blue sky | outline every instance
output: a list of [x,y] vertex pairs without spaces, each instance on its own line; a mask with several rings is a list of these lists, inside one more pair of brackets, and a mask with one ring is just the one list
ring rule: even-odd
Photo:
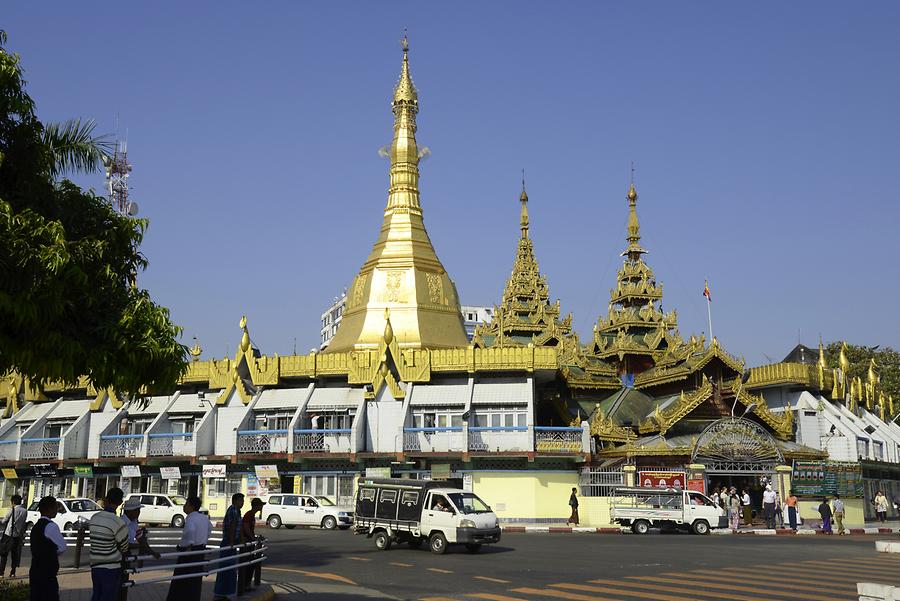
[[[9,33],[8,47],[22,54],[29,90],[44,121],[93,116],[103,131],[127,130],[134,197],[151,223],[143,248],[151,266],[139,279],[184,328],[186,344],[196,335],[208,356],[232,355],[239,342],[238,318],[246,313],[254,342],[267,353],[305,352],[317,345],[320,312],[352,281],[377,235],[386,198],[388,162],[376,153],[391,138],[390,96],[400,68],[399,36],[409,28],[413,79],[420,91],[419,142],[433,152],[421,167],[422,204],[432,241],[466,304],[498,303],[515,254],[521,168],[527,172],[533,240],[551,289],[585,341],[598,315],[604,314],[624,243],[630,161],[635,161],[642,233],[648,261],[664,285],[664,308],[677,308],[683,335],[707,330],[702,282],[710,279],[714,332],[727,349],[755,364],[782,358],[800,338],[900,346],[900,280],[897,267],[900,188],[900,3],[518,2],[204,3],[7,3],[0,26]],[[79,180],[102,189],[101,175]]]

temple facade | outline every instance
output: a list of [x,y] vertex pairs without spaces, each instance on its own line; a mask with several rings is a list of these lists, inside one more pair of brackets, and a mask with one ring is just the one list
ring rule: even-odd
[[0,425],[1,494],[18,491],[31,500],[44,495],[97,497],[114,485],[136,493],[200,494],[212,515],[222,515],[233,492],[263,497],[282,491],[307,492],[350,504],[358,475],[374,474],[416,478],[457,478],[489,502],[503,521],[558,522],[566,515],[569,489],[580,485],[586,524],[605,525],[608,496],[616,486],[666,483],[706,490],[721,484],[747,485],[757,491],[769,481],[785,494],[799,479],[813,497],[807,465],[859,475],[848,503],[850,520],[870,518],[867,500],[876,488],[900,494],[900,427],[891,422],[894,401],[882,393],[874,364],[865,383],[844,377],[849,367],[843,355],[838,369],[828,369],[823,349],[767,366],[749,367],[714,339],[680,335],[676,311],[663,311],[663,292],[641,243],[637,192],[633,183],[626,194],[627,222],[622,265],[590,337],[582,343],[540,268],[524,184],[519,200],[519,240],[503,295],[468,339],[456,287],[441,263],[425,229],[418,184],[420,152],[416,140],[419,105],[406,45],[391,107],[394,121],[388,198],[375,246],[348,288],[339,323],[323,352],[287,356],[267,355],[251,344],[248,319],[241,317],[234,356],[200,361],[201,349],[195,345],[188,371],[177,387],[163,395],[126,399],[113,390],[93,390],[86,377],[80,386],[34,388],[14,373],[0,380],[4,408]]

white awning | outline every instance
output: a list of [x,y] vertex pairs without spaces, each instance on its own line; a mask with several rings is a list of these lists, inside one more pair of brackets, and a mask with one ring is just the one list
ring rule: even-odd
[[205,402],[201,404],[200,400],[197,394],[181,394],[169,409],[169,413],[204,413],[210,409],[210,403],[215,403],[217,393],[206,393]]
[[171,400],[171,396],[155,396],[147,398],[131,401],[127,409],[128,416],[149,415],[157,415],[165,410]]
[[255,410],[288,409],[296,410],[302,403],[308,393],[308,389],[305,387],[301,388],[264,389],[255,405]]
[[525,382],[503,382],[475,383],[473,395],[473,405],[527,405],[531,397],[532,393],[531,387],[527,381]]
[[51,413],[47,415],[47,419],[68,419],[80,417],[90,411],[90,407],[94,399],[82,400],[72,400],[64,399]]
[[464,406],[467,404],[469,391],[468,384],[463,383],[459,384],[423,384],[414,386],[410,403],[410,407],[435,406]]
[[40,403],[34,403],[29,407],[20,412],[15,415],[17,421],[22,422],[33,422],[45,416],[50,410],[53,404],[52,402],[44,402]]
[[364,397],[364,388],[340,387],[335,388],[315,388],[307,406],[307,410],[314,408],[320,409],[329,407],[342,408],[357,407]]

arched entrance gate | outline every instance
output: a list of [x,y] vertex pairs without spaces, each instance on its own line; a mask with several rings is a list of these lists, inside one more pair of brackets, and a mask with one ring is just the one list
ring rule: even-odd
[[699,436],[692,452],[692,464],[704,464],[706,473],[714,481],[716,475],[732,480],[737,476],[742,476],[745,480],[754,475],[772,478],[775,472],[775,467],[784,463],[784,457],[774,438],[761,426],[755,422],[742,418],[724,418],[711,423]]

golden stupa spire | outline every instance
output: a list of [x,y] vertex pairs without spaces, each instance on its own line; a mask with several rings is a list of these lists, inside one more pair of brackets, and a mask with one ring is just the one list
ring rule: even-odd
[[436,348],[465,347],[468,342],[462,320],[457,291],[436,254],[425,227],[420,202],[418,166],[420,155],[415,136],[417,128],[418,95],[410,74],[408,40],[405,34],[401,42],[403,53],[400,77],[394,89],[392,104],[393,122],[393,137],[390,153],[390,185],[379,238],[349,289],[345,312],[337,332],[324,352],[334,352],[377,348],[383,339],[385,331],[385,310],[390,309],[391,336],[404,348]]
[[627,249],[623,251],[622,256],[627,256],[633,260],[638,259],[641,254],[648,252],[639,246],[640,237],[640,226],[636,209],[636,204],[638,197],[634,183],[634,167],[632,163],[632,172],[629,190],[626,197],[629,204],[629,213],[627,227],[627,234],[626,239],[629,244]]
[[522,174],[522,191],[520,196],[521,210],[520,218],[521,236],[524,239],[528,238],[529,222],[529,217],[527,209],[528,196],[526,192],[525,183],[524,168]]

